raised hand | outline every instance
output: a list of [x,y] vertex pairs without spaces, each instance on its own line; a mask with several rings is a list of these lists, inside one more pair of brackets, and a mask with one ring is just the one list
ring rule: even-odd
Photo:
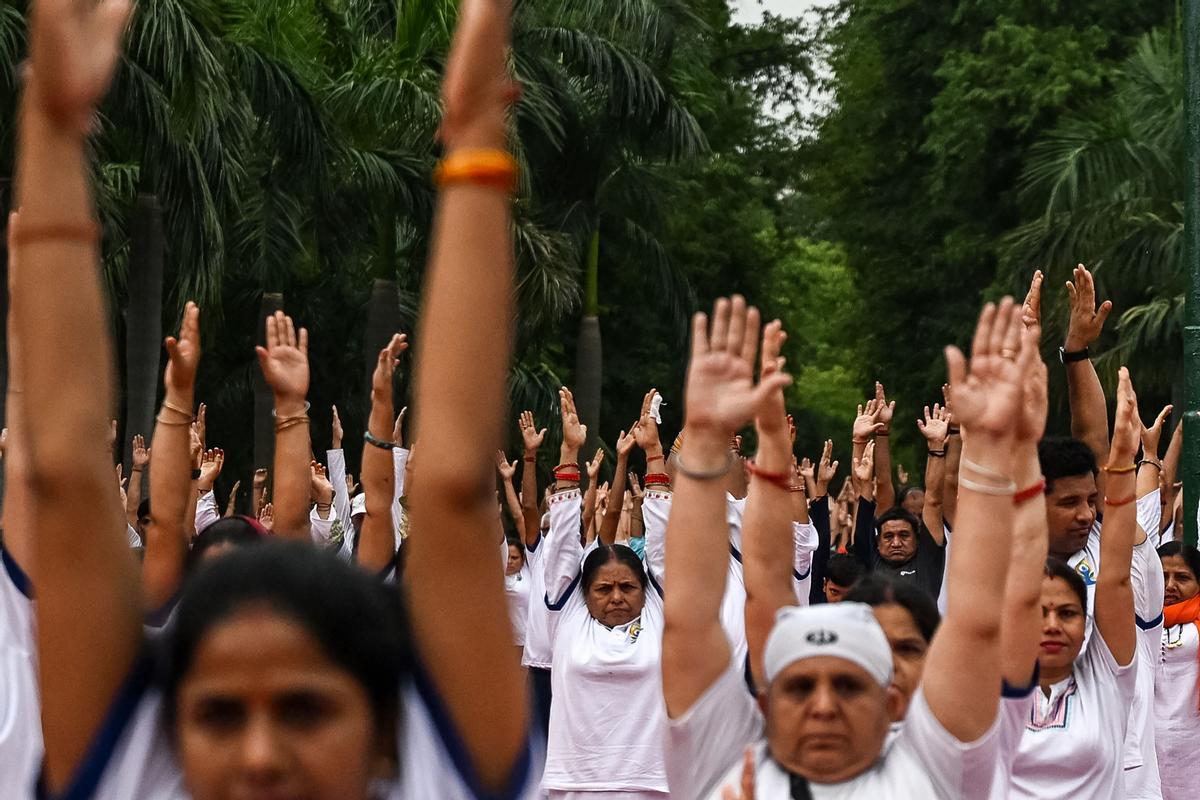
[[504,451],[497,451],[496,458],[496,463],[498,472],[503,480],[510,483],[515,475],[518,461],[508,462]]
[[587,440],[587,427],[580,423],[572,393],[568,388],[562,387],[559,392],[563,435],[563,449],[578,451]]
[[796,483],[804,486],[807,496],[811,498],[818,497],[817,491],[816,474],[816,466],[809,458],[805,457],[799,463],[795,465],[795,471]]
[[146,447],[144,437],[140,434],[133,436],[131,449],[132,455],[132,465],[133,469],[138,470],[144,469],[148,466],[151,456],[150,449]]
[[877,381],[875,385],[875,391],[876,411],[875,418],[877,423],[883,426],[882,431],[877,428],[876,433],[886,433],[890,431],[890,427],[895,411],[895,401],[888,402],[884,387],[882,383]]
[[225,518],[233,517],[235,515],[237,502],[240,489],[240,480],[236,480],[230,492],[224,515]]
[[448,147],[504,147],[503,121],[508,107],[515,98],[516,91],[508,75],[506,60],[511,27],[512,0],[466,0],[460,6],[458,26],[446,67],[443,88],[444,115],[439,135]]
[[898,462],[896,466],[898,480],[903,485],[907,485],[909,481],[909,475],[905,467]]
[[200,403],[198,407],[195,419],[193,425],[193,429],[196,435],[202,448],[206,448],[206,403]]
[[852,429],[852,437],[855,442],[862,443],[874,438],[877,434],[887,432],[886,426],[879,422],[878,417],[880,406],[879,399],[873,398],[864,405],[860,404],[858,407]]
[[631,497],[634,502],[640,502],[644,497],[644,491],[640,483],[637,474],[631,471],[627,477],[629,490]]
[[310,476],[311,490],[314,498],[318,504],[327,506],[332,503],[334,495],[334,489],[328,477],[326,468],[315,460],[310,463]]
[[1105,301],[1097,307],[1094,277],[1088,269],[1081,264],[1075,268],[1073,275],[1074,280],[1066,283],[1070,304],[1070,315],[1065,349],[1069,351],[1078,351],[1088,347],[1098,339],[1105,323],[1113,307],[1111,301]]
[[651,411],[654,398],[657,394],[657,390],[652,388],[644,397],[639,419],[632,432],[638,445],[647,455],[648,460],[653,455],[662,456],[662,448],[659,433],[658,425]]
[[1150,427],[1146,427],[1142,422],[1141,427],[1141,439],[1143,451],[1143,458],[1154,460],[1159,459],[1159,448],[1162,432],[1166,423],[1173,411],[1173,406],[1168,403],[1157,416]]
[[931,412],[930,406],[924,406],[924,419],[918,419],[917,424],[920,431],[927,441],[927,445],[930,450],[943,450],[949,434],[949,412],[936,402]]
[[623,430],[621,431],[616,444],[616,453],[619,458],[627,458],[629,454],[637,443],[635,430],[637,426],[636,422],[628,433]]
[[957,347],[947,347],[946,354],[954,413],[962,427],[970,429],[970,435],[985,434],[998,439],[1010,438],[1014,432],[1012,422],[1022,404],[1024,376],[1030,371],[1035,353],[1022,345],[1021,309],[1007,296],[999,306],[989,303],[982,310],[976,329],[969,368],[964,354]]
[[753,800],[756,796],[755,779],[756,775],[755,758],[753,748],[747,748],[744,756],[743,767],[740,783],[738,787],[726,785],[722,789],[722,800]]
[[869,442],[864,450],[862,456],[853,459],[852,477],[861,494],[864,487],[870,486],[874,480],[874,458],[875,442]]
[[547,428],[537,429],[532,412],[527,410],[520,415],[518,423],[521,431],[525,454],[532,455],[536,453],[544,441],[547,432]]
[[396,417],[393,429],[392,441],[399,446],[403,447],[403,430],[405,417],[408,409],[406,406],[401,408]]
[[263,527],[269,532],[273,531],[274,520],[273,505],[269,502],[263,504],[258,514],[258,520]]
[[[794,440],[794,424],[786,411],[783,393],[781,385],[765,397],[759,407],[755,417],[755,424],[759,434],[766,435],[780,432],[786,427],[793,442]],[[779,321],[775,320],[763,327],[760,366],[760,380],[764,381],[775,375],[782,373],[786,361],[781,354],[787,335]],[[740,437],[734,437],[738,439],[737,452],[741,452]]]
[[[685,414],[688,428],[709,430],[726,439],[756,416],[775,399],[781,389],[791,382],[791,377],[779,370],[762,378],[756,386],[754,379],[755,356],[759,346],[760,315],[756,308],[747,308],[744,298],[736,296],[731,299],[720,298],[714,305],[710,330],[708,317],[701,313],[694,316],[692,324],[692,346],[687,381]],[[779,425],[786,424],[781,414]]]
[[604,452],[598,448],[593,459],[587,463],[586,468],[590,483],[594,484],[599,475],[600,469],[605,457]]
[[266,318],[266,346],[255,347],[265,380],[275,395],[277,409],[283,401],[289,401],[292,406],[303,405],[309,389],[308,332],[305,328],[296,329],[292,318],[280,311]]
[[595,494],[595,506],[597,519],[605,514],[607,507],[607,503],[610,490],[610,485],[607,481],[597,486]]
[[1134,462],[1140,441],[1142,427],[1137,408],[1137,398],[1133,388],[1129,372],[1126,367],[1121,367],[1119,373],[1119,381],[1117,393],[1117,407],[1114,419],[1114,427],[1109,459],[1109,466],[1118,469],[1123,469]]
[[30,88],[38,106],[48,118],[72,134],[84,135],[88,132],[94,110],[108,91],[121,50],[121,41],[132,6],[128,0],[37,0],[32,6],[28,35],[30,58]]
[[1036,270],[1031,281],[1030,287],[1022,307],[1022,321],[1025,327],[1033,331],[1040,342],[1041,334],[1041,298],[1044,275],[1041,270]]
[[819,497],[827,494],[829,484],[835,476],[840,462],[832,460],[833,440],[826,440],[823,449],[822,455],[817,467],[815,478],[816,482],[814,497]]
[[164,383],[168,392],[175,392],[189,396],[192,394],[201,353],[199,326],[200,309],[194,302],[187,302],[178,337],[168,336],[164,342],[169,358],[164,374]]
[[202,464],[200,468],[201,472],[200,477],[197,481],[197,488],[202,494],[212,490],[216,480],[223,468],[224,458],[223,450],[216,448],[204,452]]
[[332,449],[336,450],[341,449],[344,435],[343,427],[336,404],[332,408],[332,432]]
[[115,472],[118,490],[120,495],[121,507],[126,509],[128,502],[126,488],[128,480],[123,477],[123,464],[117,464],[115,468]]
[[[372,375],[372,400],[382,400],[390,402],[393,394],[393,378],[400,356],[408,347],[406,334],[395,334],[387,345],[379,352],[375,369]],[[388,419],[391,419],[390,412],[392,406],[388,406]],[[402,414],[396,424],[402,423]],[[395,424],[392,433],[395,435]]]
[[268,479],[268,469],[260,468],[255,471],[252,481],[252,487],[255,489],[265,489]]

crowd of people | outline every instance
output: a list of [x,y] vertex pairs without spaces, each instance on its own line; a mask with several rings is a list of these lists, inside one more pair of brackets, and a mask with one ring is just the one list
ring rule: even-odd
[[258,363],[274,395],[275,460],[253,476],[250,515],[235,514],[236,485],[223,510],[213,491],[225,454],[207,441],[205,411],[193,388],[201,356],[200,309],[190,302],[171,338],[156,429],[134,436],[128,476],[114,462],[112,345],[104,309],[86,138],[113,71],[129,9],[127,0],[34,0],[17,147],[17,211],[9,217],[9,368],[0,584],[0,798],[191,798],[681,800],[816,798],[1193,798],[1200,787],[1191,759],[1200,747],[1200,551],[1181,542],[1180,428],[1161,450],[1172,408],[1143,423],[1129,370],[1120,369],[1113,422],[1090,352],[1111,310],[1081,265],[1069,281],[1070,319],[1059,356],[1069,392],[1070,437],[1047,435],[1049,368],[1042,358],[1041,272],[1023,300],[984,305],[968,354],[949,346],[944,396],[916,421],[928,449],[922,486],[896,481],[888,441],[898,417],[881,384],[856,413],[844,483],[829,439],[815,462],[795,455],[796,430],[784,406],[786,332],[735,295],[693,319],[682,432],[664,448],[657,391],[647,391],[635,423],[616,440],[611,483],[600,483],[604,452],[584,460],[588,435],[569,389],[560,390],[561,440],[552,479],[543,487],[536,468],[548,431],[528,410],[517,418],[523,452],[512,462],[502,450],[513,311],[511,200],[517,177],[506,120],[516,93],[507,72],[510,2],[464,0],[445,77],[438,209],[419,329],[413,435],[394,414],[393,377],[410,342],[398,333],[377,356],[358,484],[348,472],[336,408],[332,449],[317,459],[309,419],[308,332],[282,311],[266,319]]

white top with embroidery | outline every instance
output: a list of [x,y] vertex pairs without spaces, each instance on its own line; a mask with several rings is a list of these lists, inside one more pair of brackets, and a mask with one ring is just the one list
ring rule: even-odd
[[1197,796],[1199,784],[1195,759],[1200,750],[1200,692],[1197,687],[1200,676],[1200,632],[1194,623],[1166,627],[1162,632],[1159,651],[1156,655],[1154,719],[1156,724],[1156,745],[1163,800],[1192,800]]
[[32,601],[29,580],[7,551],[0,548],[0,684],[0,797],[26,800],[35,796],[34,791],[43,756]]

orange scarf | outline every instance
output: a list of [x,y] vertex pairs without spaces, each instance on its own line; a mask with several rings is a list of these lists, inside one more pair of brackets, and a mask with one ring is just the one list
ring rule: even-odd
[[[1197,626],[1198,633],[1200,633],[1200,593],[1187,600],[1164,607],[1164,626],[1169,627],[1191,623]],[[1197,693],[1200,698],[1200,676],[1198,676],[1197,685]],[[1200,700],[1198,700],[1198,710],[1200,710]],[[1197,670],[1200,672],[1200,665]]]

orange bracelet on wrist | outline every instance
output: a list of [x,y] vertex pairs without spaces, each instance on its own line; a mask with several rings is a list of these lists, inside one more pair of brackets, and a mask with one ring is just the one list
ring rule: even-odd
[[1128,497],[1115,500],[1105,497],[1105,504],[1110,507],[1119,507],[1127,505],[1134,502],[1137,498],[1135,494]]
[[86,222],[68,223],[27,224],[23,222],[17,225],[13,235],[14,244],[21,246],[38,242],[51,241],[71,242],[86,245],[98,243],[100,238],[100,226],[95,222],[90,220]]
[[491,188],[510,194],[514,193],[517,183],[518,167],[516,161],[510,153],[498,149],[466,149],[451,153],[442,160],[435,169],[433,176],[436,186],[443,187],[454,184],[469,184]]

